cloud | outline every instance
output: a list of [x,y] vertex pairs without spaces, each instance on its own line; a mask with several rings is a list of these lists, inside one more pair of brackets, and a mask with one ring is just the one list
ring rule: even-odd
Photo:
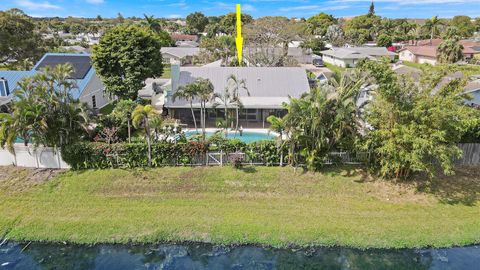
[[87,3],[94,4],[102,4],[106,1],[102,0],[86,0]]
[[50,3],[48,2],[35,2],[28,0],[19,0],[15,2],[20,6],[24,8],[31,9],[61,9],[61,7]]

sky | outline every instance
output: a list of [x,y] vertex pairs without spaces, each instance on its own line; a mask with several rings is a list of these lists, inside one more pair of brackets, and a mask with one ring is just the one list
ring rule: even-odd
[[[191,0],[0,0],[0,10],[12,8],[20,8],[33,17],[55,16],[64,17],[70,16],[79,17],[95,17],[99,14],[103,17],[116,17],[119,12],[125,17],[134,16],[140,17],[144,14],[170,18],[184,17],[195,11],[203,12],[206,16],[221,15],[235,11],[235,3],[242,4],[243,12],[250,14],[255,18],[265,16],[308,17],[324,11],[337,17],[350,17],[365,14],[368,10],[371,0],[299,0],[295,1],[281,0],[246,0],[242,1],[220,0],[201,0],[197,1]],[[444,18],[448,18],[458,15],[467,15],[473,17],[480,17],[480,0],[375,0],[377,14],[384,17],[395,18],[429,18],[436,15]]]

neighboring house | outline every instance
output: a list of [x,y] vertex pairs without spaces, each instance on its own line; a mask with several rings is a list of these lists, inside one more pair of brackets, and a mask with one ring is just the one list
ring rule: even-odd
[[198,36],[194,35],[180,34],[174,33],[170,35],[172,39],[176,42],[184,42],[188,41],[193,42],[198,42],[199,39]]
[[399,55],[399,60],[404,61],[421,64],[426,64],[437,65],[437,46],[407,46],[400,50]]
[[314,87],[319,84],[325,84],[334,76],[334,72],[327,68],[307,68],[307,71],[311,72],[315,77],[314,79],[310,77],[309,80],[311,87]]
[[[433,39],[431,43],[430,40],[422,40],[415,42],[409,42],[405,44],[409,44],[401,49],[399,55],[399,59],[402,61],[407,61],[422,64],[427,63],[425,64],[437,65],[437,52],[438,46],[444,41],[441,39]],[[480,42],[476,41],[466,40],[460,40],[459,42],[464,48],[462,52],[464,60],[480,59]]]
[[[227,87],[228,79],[231,75],[235,75],[238,80],[245,80],[250,95],[243,91],[240,92],[241,100],[243,107],[240,113],[240,125],[244,127],[257,128],[265,128],[267,125],[266,118],[271,115],[283,116],[286,112],[282,104],[288,102],[290,97],[299,97],[304,93],[308,92],[310,89],[305,69],[296,67],[180,67],[174,64],[172,67],[172,91],[168,93],[165,104],[166,112],[169,116],[179,119],[186,124],[193,125],[193,119],[191,115],[189,102],[183,99],[176,99],[174,102],[172,98],[180,86],[184,86],[195,81],[198,78],[209,79],[213,84],[215,93],[222,95]],[[217,98],[217,101],[207,102],[207,126],[215,126],[215,121],[224,117],[224,107]],[[199,105],[199,100],[194,100],[193,104],[195,111],[197,122],[200,118]],[[229,108],[234,109],[233,104]],[[214,105],[219,102],[218,106]]]
[[323,60],[326,63],[342,67],[355,67],[360,60],[367,59],[377,60],[386,57],[393,61],[396,55],[396,54],[387,50],[387,48],[381,47],[352,47],[348,48],[334,48],[327,50],[321,52]]
[[90,49],[82,47],[82,46],[75,45],[73,46],[62,46],[61,48],[69,52],[81,54],[90,54]]
[[163,61],[164,63],[169,64],[178,64],[178,63],[183,66],[184,65],[189,65],[193,64],[193,58],[200,53],[200,49],[198,48],[180,47],[162,47],[161,50]]
[[[90,56],[86,54],[70,54],[46,53],[41,59],[30,71],[0,71],[0,94],[3,98],[10,97],[17,87],[19,82],[25,77],[32,76],[43,68],[48,66],[52,67],[61,64],[69,63],[75,68],[71,78],[76,81],[77,88],[71,93],[74,98],[78,98],[81,102],[86,103],[91,109],[99,109],[107,105],[110,101],[109,97],[104,92],[104,87],[101,81],[98,77],[92,65]],[[3,86],[4,91],[1,91]]]
[[467,104],[476,107],[480,108],[480,79],[478,79],[468,83],[465,88],[465,93],[468,93],[471,97],[473,99],[465,101],[466,103]]
[[174,44],[178,47],[185,47],[194,48],[199,47],[199,43],[194,41],[178,41]]
[[[285,53],[285,49],[279,46],[279,47],[270,48],[248,47],[243,48],[243,54],[246,62],[249,62],[249,59],[262,58],[267,58],[268,60],[279,59],[283,57]],[[287,54],[287,58],[294,60],[293,64],[312,64],[314,59],[320,57],[312,53],[312,49],[306,49],[299,47],[288,47]]]

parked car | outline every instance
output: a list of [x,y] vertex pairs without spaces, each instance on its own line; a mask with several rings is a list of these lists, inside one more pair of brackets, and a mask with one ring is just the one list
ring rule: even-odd
[[325,66],[323,60],[323,59],[318,58],[320,59],[313,59],[313,65],[316,67],[323,67]]

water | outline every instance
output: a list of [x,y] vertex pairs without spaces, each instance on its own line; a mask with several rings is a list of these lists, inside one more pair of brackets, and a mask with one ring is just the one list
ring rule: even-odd
[[58,244],[47,244],[33,243],[29,245],[25,244],[7,243],[0,247],[0,269],[103,269],[107,270],[140,269],[289,269],[403,269],[411,270],[420,269],[480,269],[480,246],[447,249],[407,250],[372,250],[364,251],[341,248],[324,248],[301,250],[261,248],[248,246],[238,247],[222,247],[202,244],[168,245],[164,244],[154,245],[109,245],[81,246]]
[[[241,137],[239,132],[236,133],[233,131],[227,133],[227,138],[232,139],[237,138],[246,143],[250,143],[260,141],[269,140],[273,140],[277,137],[275,135],[264,133],[258,132],[244,131]],[[186,132],[185,133],[186,137],[188,138],[194,135],[200,134],[195,131],[188,131]],[[206,132],[206,136],[207,138],[213,135],[216,132]]]

